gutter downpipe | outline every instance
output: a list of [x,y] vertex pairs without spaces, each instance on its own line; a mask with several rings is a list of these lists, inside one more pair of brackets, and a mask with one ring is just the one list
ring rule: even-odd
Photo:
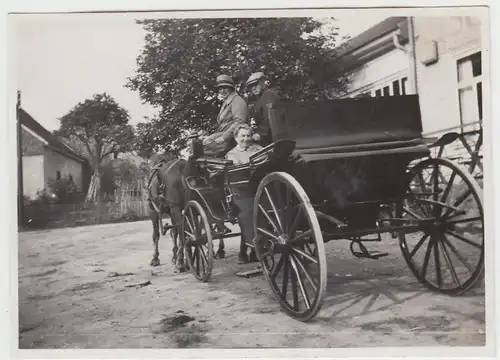
[[417,77],[416,57],[415,46],[415,33],[414,28],[413,17],[407,17],[408,29],[408,35],[409,39],[408,48],[407,48],[400,44],[398,37],[401,33],[401,31],[399,28],[393,36],[393,40],[394,46],[398,49],[402,51],[408,56],[409,66],[409,90],[410,94],[418,94]]

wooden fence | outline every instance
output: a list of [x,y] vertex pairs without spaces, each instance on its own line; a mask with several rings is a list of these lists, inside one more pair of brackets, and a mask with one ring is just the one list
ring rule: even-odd
[[26,228],[35,228],[33,229],[67,227],[100,224],[143,220],[148,219],[149,215],[147,196],[148,198],[147,190],[142,182],[133,185],[125,185],[117,189],[111,196],[107,196],[96,202],[85,202],[74,204],[32,204],[25,206],[24,213],[24,224]]

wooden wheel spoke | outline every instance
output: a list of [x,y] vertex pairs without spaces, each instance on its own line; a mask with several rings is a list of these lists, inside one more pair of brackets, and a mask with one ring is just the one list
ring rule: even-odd
[[416,214],[407,207],[406,206],[402,206],[402,208],[404,211],[405,212],[414,218],[414,219],[419,220],[422,218]]
[[191,223],[189,218],[187,217],[185,217],[186,222],[192,233],[192,235],[190,235],[194,238],[193,239],[197,236],[195,236],[196,232],[194,229],[192,224]]
[[457,171],[453,171],[449,181],[448,182],[446,187],[439,201],[441,202],[445,202],[450,192],[457,173],[455,172]]
[[192,208],[189,208],[189,217],[191,221],[193,227],[192,228],[193,232],[197,237],[198,233],[199,227],[197,223],[196,218],[193,213]]
[[183,245],[187,254],[186,258],[191,273],[199,280],[206,282],[210,277],[212,269],[213,257],[212,230],[209,222],[202,206],[197,201],[188,201],[185,209],[183,213],[183,235],[191,238],[195,242]]
[[426,233],[417,244],[410,254],[410,258],[414,258],[413,257],[418,250],[423,244],[425,241],[429,236],[429,235],[430,234]]
[[279,272],[279,271],[283,265],[285,256],[285,254],[282,254],[278,262],[275,266],[270,275],[272,281],[274,282]]
[[[425,180],[421,172],[420,174],[419,172],[418,176],[420,183],[420,187],[423,193],[425,193],[427,192],[427,188]],[[417,202],[417,206],[419,207],[422,212],[424,216],[428,217],[430,215],[428,211],[428,207],[426,206],[422,207],[420,203]]]
[[309,282],[313,288],[313,289],[316,293],[317,290],[317,287],[311,276],[303,264],[298,257],[294,254],[292,254],[292,257],[299,266]]
[[259,204],[259,206],[258,206],[260,210],[264,215],[267,219],[268,221],[272,226],[277,234],[280,234],[280,231],[278,227],[270,217],[266,210]]
[[410,236],[404,231],[399,231],[400,247],[406,262],[417,279],[429,289],[445,294],[458,295],[470,290],[478,283],[484,273],[484,236],[483,203],[481,187],[470,172],[463,169],[455,163],[445,158],[430,158],[416,161],[408,173],[408,190],[404,200],[397,203],[397,212],[401,212],[404,218],[420,223],[422,227],[416,229],[421,234]]
[[449,217],[446,221],[447,224],[456,224],[468,222],[482,221],[482,217],[478,216],[478,217],[467,218],[452,220]]
[[284,254],[283,253],[284,268],[282,286],[282,296],[285,301],[286,301],[288,288],[289,265],[288,259],[288,255]]
[[[205,252],[202,245],[201,247],[200,245],[200,253],[203,261],[202,263],[203,265],[208,264],[207,254]],[[207,250],[208,252],[208,249]]]
[[304,300],[307,309],[311,309],[311,303],[307,295],[304,284],[301,277],[296,263],[292,255],[289,258],[291,263],[294,274],[294,276],[298,283],[300,291]]
[[299,242],[299,241],[312,235],[313,235],[313,231],[312,230],[308,230],[304,232],[289,240],[289,243],[293,245],[294,243]]
[[442,278],[440,261],[439,250],[439,239],[435,238],[434,240],[433,238],[434,248],[435,267],[436,275],[436,280],[440,289],[442,286]]
[[451,259],[447,249],[445,245],[444,241],[440,241],[439,244],[441,247],[443,252],[443,256],[447,265],[448,268],[456,285],[460,288],[461,284],[458,277],[454,267],[451,261]]
[[288,231],[288,236],[291,236],[296,230],[299,224],[299,221],[302,214],[304,210],[303,211],[303,206],[300,206],[298,211],[294,218],[292,225]]
[[[422,203],[418,201],[418,198],[414,195],[413,196],[413,204],[414,204],[419,208],[421,213],[422,213],[422,216],[419,216],[412,211],[408,208],[405,208],[406,213],[407,212],[413,217],[417,219],[420,219],[423,215],[423,217],[427,217],[428,215],[427,211],[422,207]],[[408,189],[410,193],[414,194],[413,191],[410,187]]]
[[463,265],[467,267],[467,268],[472,274],[474,271],[474,270],[470,264],[468,262],[459,252],[456,248],[451,242],[451,241],[444,236],[443,239],[443,240],[448,246],[459,260],[461,261]]
[[257,230],[258,232],[262,233],[275,240],[279,242],[281,242],[279,238],[274,234],[270,232],[265,229],[258,227]]
[[[254,210],[255,230],[258,237],[265,241],[256,247],[265,275],[275,297],[282,309],[291,317],[301,321],[307,321],[313,318],[318,312],[323,304],[326,287],[327,266],[325,256],[323,236],[314,207],[305,190],[293,176],[285,172],[279,171],[267,174],[260,183],[256,192]],[[271,262],[266,251],[272,252],[274,263],[271,269]],[[314,253],[313,257],[308,252]]]
[[432,175],[433,181],[433,200],[436,201],[437,201],[439,188],[439,173],[440,175],[439,169],[437,164],[435,164],[434,167]]
[[[466,198],[472,194],[472,192],[470,188],[466,191],[466,192],[456,199],[453,205],[451,205],[455,208],[458,208],[465,200]],[[452,215],[455,210],[448,209],[442,216],[443,219],[447,218]]]
[[295,273],[291,268],[290,270],[291,282],[292,290],[291,288],[293,300],[293,306],[294,310],[298,311],[299,309],[299,304],[297,286],[297,279]]
[[461,235],[456,233],[456,232],[449,230],[445,232],[446,233],[466,243],[479,249],[481,249],[481,245],[476,243],[469,239],[468,239]]
[[277,209],[275,204],[271,197],[267,188],[266,186],[264,189],[264,190],[275,215],[275,217],[278,223],[279,229],[283,234],[284,230],[278,209]]
[[313,256],[315,256],[316,252],[317,251],[313,251],[311,248],[309,243],[306,243],[305,246],[309,251],[309,254]]
[[318,263],[318,261],[314,258],[308,254],[301,250],[295,247],[292,247],[293,251],[298,254],[317,265]]
[[424,259],[424,262],[422,268],[421,276],[424,280],[425,279],[427,271],[428,263],[429,263],[430,255],[432,248],[433,243],[431,237],[431,239],[428,244],[426,252]]
[[287,217],[287,213],[288,207],[283,197],[282,189],[279,182],[274,182],[274,190],[275,190],[278,207],[278,216],[281,220],[282,229],[286,234],[288,222],[286,221]]

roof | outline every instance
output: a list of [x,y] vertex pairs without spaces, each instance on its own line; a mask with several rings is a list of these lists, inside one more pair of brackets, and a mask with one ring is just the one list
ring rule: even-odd
[[23,125],[30,130],[45,142],[45,146],[48,146],[59,152],[80,162],[84,162],[87,160],[85,158],[79,155],[73,150],[64,144],[54,135],[46,129],[39,123],[28,113],[23,109],[19,107],[19,117],[22,125]]
[[[406,17],[390,17],[368,29],[362,33],[354,37],[339,47],[338,54],[340,56],[348,55],[350,53],[389,33],[400,28],[400,24],[406,20]],[[406,32],[406,28],[401,27],[402,33]]]

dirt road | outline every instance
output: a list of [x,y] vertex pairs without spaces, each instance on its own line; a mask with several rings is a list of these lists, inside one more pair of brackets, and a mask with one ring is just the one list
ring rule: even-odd
[[263,276],[246,279],[233,275],[244,268],[254,268],[255,264],[237,265],[238,239],[228,239],[226,243],[226,259],[216,260],[210,283],[200,283],[190,273],[174,274],[170,261],[171,238],[162,237],[160,241],[160,268],[149,267],[152,253],[151,230],[149,221],[132,223],[21,233],[19,240],[19,294],[20,348],[160,348],[333,347],[400,346],[437,346],[442,345],[483,346],[485,342],[484,290],[480,288],[468,296],[452,297],[433,294],[421,286],[411,274],[399,252],[396,240],[389,238],[377,248],[389,252],[389,256],[378,260],[356,259],[350,253],[347,242],[326,244],[328,264],[328,283],[326,299],[322,309],[313,323],[303,323],[293,320],[280,311]]

